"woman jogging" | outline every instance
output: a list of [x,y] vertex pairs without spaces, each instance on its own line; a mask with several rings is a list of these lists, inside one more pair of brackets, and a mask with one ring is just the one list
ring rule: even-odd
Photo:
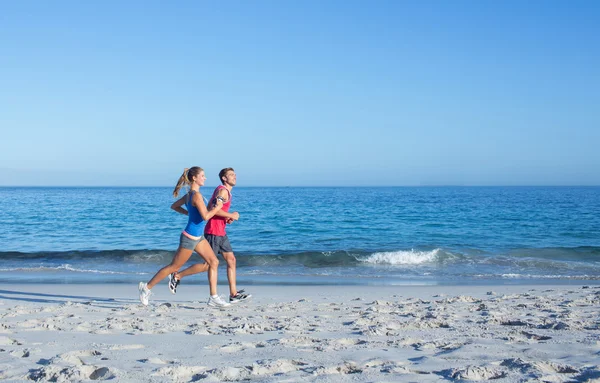
[[203,168],[195,166],[184,170],[173,192],[173,196],[177,197],[183,185],[189,185],[189,192],[172,204],[171,208],[181,214],[188,215],[188,222],[180,237],[180,244],[170,264],[160,269],[148,283],[139,282],[139,296],[142,304],[148,305],[152,287],[171,274],[178,271],[189,259],[195,250],[206,262],[206,267],[204,271],[208,271],[210,295],[207,305],[217,307],[225,307],[231,305],[217,295],[217,272],[219,262],[212,249],[204,237],[203,233],[205,222],[214,216],[223,206],[223,201],[218,199],[209,212],[200,191],[200,187],[204,185],[206,178]]

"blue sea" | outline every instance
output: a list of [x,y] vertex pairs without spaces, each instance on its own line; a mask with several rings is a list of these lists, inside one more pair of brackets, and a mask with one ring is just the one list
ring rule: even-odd
[[[231,210],[240,212],[240,220],[228,226],[228,234],[238,260],[238,285],[328,284],[339,285],[414,285],[550,283],[600,284],[600,187],[235,187]],[[135,283],[148,280],[159,268],[171,261],[187,218],[170,210],[172,188],[82,187],[24,188],[0,187],[0,283]],[[206,284],[206,274],[186,278],[185,283]],[[219,283],[226,284],[225,262],[221,261]],[[213,187],[203,187],[203,195],[210,195]],[[195,254],[190,262],[197,262],[201,259]]]

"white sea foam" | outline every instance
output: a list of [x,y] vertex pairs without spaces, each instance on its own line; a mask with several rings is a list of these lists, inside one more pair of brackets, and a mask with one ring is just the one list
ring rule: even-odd
[[502,278],[511,279],[572,279],[579,280],[577,279],[588,280],[595,280],[600,279],[596,276],[592,275],[581,275],[543,274],[529,274],[507,273],[501,274],[473,274],[472,277],[477,278],[483,278],[485,279],[489,278],[493,279],[498,277]]
[[431,251],[417,251],[412,249],[409,251],[379,252],[370,255],[362,260],[364,262],[374,264],[406,265],[411,265],[427,263],[436,261],[441,249],[435,249]]

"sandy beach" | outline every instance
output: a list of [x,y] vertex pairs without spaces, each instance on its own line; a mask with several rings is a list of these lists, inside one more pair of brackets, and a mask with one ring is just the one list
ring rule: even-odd
[[[0,380],[7,381],[65,382],[98,380],[160,382],[221,381],[298,381],[419,382],[472,380],[568,382],[600,382],[600,287],[595,285],[423,286],[250,286],[252,300],[222,310],[206,306],[207,288],[202,285],[181,285],[177,295],[171,295],[164,283],[156,286],[149,307],[144,307],[137,300],[137,285],[0,285]],[[225,286],[219,286],[221,294],[226,291]]]

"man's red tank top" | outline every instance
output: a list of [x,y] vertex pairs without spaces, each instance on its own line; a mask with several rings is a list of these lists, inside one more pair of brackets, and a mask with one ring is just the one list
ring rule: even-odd
[[[220,236],[226,236],[226,229],[225,231],[226,224],[226,218],[215,215],[206,223],[204,231],[205,234],[208,234]],[[229,197],[227,201],[223,204],[222,211],[228,212],[231,202],[232,195],[226,187],[220,184],[214,191],[210,200],[211,205],[221,189],[225,189],[228,193]]]

